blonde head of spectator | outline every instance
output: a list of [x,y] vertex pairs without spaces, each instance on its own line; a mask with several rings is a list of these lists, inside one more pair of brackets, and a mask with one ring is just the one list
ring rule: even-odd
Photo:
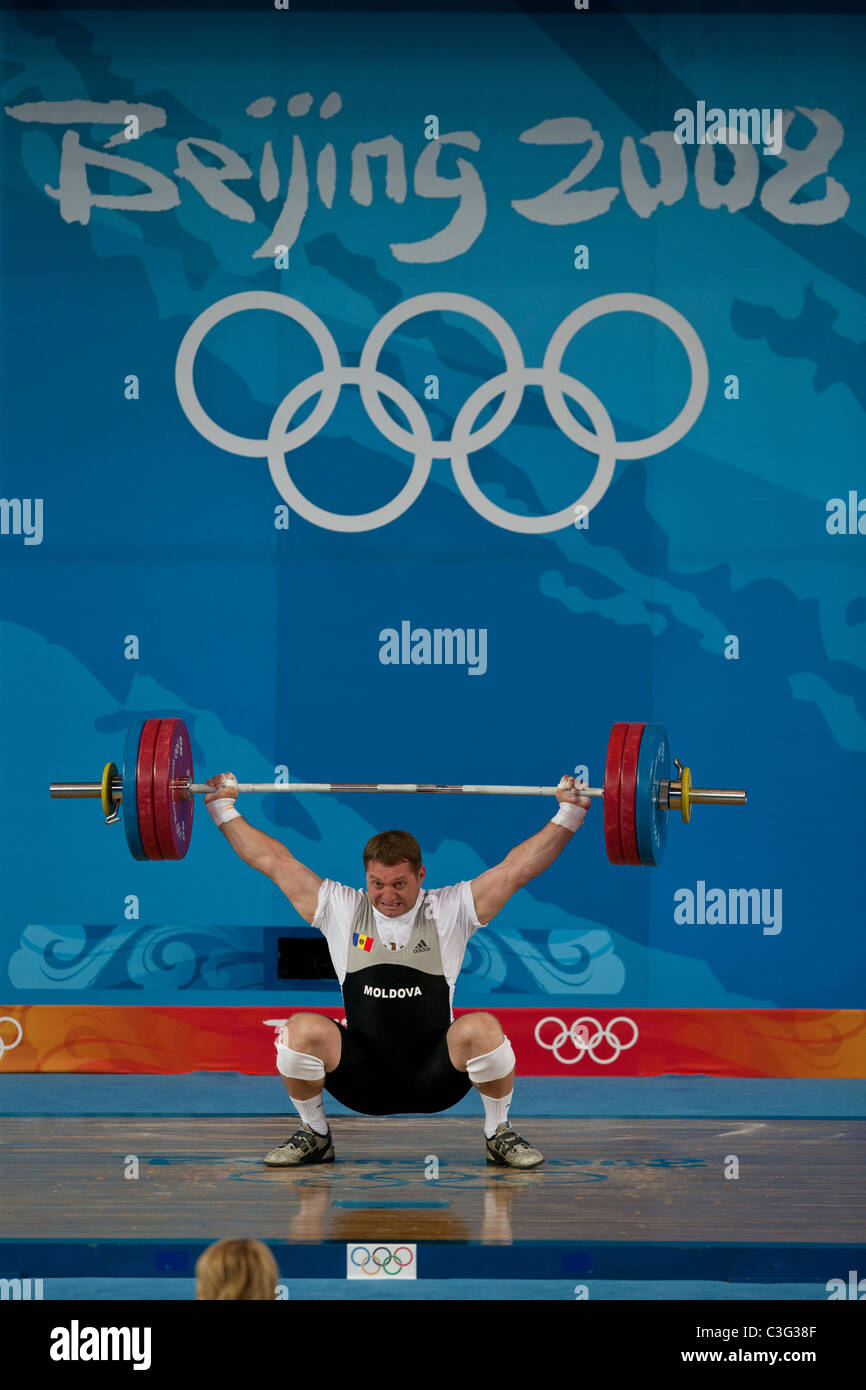
[[269,1249],[256,1239],[225,1239],[208,1247],[199,1258],[195,1267],[197,1300],[275,1300],[279,1275],[278,1267]]

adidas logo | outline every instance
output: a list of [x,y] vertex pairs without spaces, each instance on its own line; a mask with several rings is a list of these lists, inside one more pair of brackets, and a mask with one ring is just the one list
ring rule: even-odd
[[418,953],[424,951],[428,951],[431,949],[424,940],[421,940],[417,946],[413,949],[413,953]]

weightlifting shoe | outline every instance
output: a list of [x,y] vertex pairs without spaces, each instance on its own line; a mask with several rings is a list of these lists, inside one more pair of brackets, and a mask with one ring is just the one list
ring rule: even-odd
[[544,1155],[529,1144],[507,1124],[504,1120],[497,1128],[493,1138],[486,1138],[487,1164],[510,1166],[519,1169],[533,1168],[544,1161]]
[[330,1129],[324,1137],[320,1135],[303,1121],[301,1127],[290,1136],[285,1142],[268,1153],[263,1159],[264,1165],[281,1167],[330,1162],[336,1159]]

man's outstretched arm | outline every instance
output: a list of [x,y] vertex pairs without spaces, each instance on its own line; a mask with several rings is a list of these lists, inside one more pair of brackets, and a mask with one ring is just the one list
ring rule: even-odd
[[[547,869],[570,841],[574,832],[565,826],[548,822],[540,831],[512,849],[503,861],[471,881],[471,886],[478,920],[484,926],[497,914],[513,894]],[[573,777],[563,777],[556,792],[557,802],[583,808],[584,815],[591,805],[591,798],[580,796]]]
[[[214,788],[213,793],[205,793],[205,801],[218,824],[222,834],[243,861],[267,876],[279,887],[302,918],[311,923],[316,912],[322,879],[293,856],[282,842],[253,827],[236,810],[233,804],[237,795],[235,778],[230,774],[222,774],[217,777],[208,779],[208,785]],[[218,818],[233,809],[236,814],[223,820]]]

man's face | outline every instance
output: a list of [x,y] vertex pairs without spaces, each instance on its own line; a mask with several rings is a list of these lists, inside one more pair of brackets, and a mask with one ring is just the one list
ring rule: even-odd
[[407,860],[390,867],[375,861],[371,861],[366,870],[367,891],[372,905],[385,916],[398,917],[412,908],[416,902],[425,873],[423,864],[416,876]]

